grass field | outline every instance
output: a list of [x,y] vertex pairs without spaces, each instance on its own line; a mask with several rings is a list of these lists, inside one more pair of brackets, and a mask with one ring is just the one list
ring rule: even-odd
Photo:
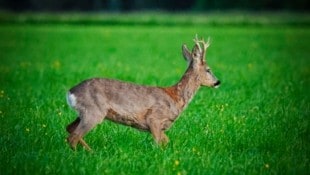
[[[191,25],[121,25],[87,25],[83,24],[67,25],[65,23],[55,24],[2,23],[0,27],[0,134],[0,164],[1,174],[170,174],[178,175],[193,174],[308,174],[310,170],[310,138],[309,121],[310,97],[309,93],[310,81],[310,25],[287,25],[283,24],[263,25],[207,25],[203,24]],[[192,39],[197,32],[201,36],[213,38],[207,54],[207,60],[217,77],[223,82],[219,89],[201,88],[188,107],[167,133],[171,141],[164,149],[156,146],[150,134],[106,121],[90,132],[85,139],[94,150],[92,154],[79,147],[75,153],[67,146],[65,126],[76,118],[76,113],[66,105],[65,94],[68,89],[82,80],[92,77],[108,77],[147,85],[168,86],[178,81],[186,68],[186,63],[181,54],[181,45],[186,42],[191,48],[193,44]]]

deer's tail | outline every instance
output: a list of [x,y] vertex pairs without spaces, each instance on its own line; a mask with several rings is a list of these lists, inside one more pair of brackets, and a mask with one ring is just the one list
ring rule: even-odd
[[76,96],[72,93],[69,91],[68,91],[66,96],[67,102],[69,105],[70,106],[73,108],[76,106],[77,101],[76,100]]

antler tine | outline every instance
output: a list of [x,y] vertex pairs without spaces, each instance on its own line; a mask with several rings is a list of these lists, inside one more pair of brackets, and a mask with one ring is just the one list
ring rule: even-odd
[[202,49],[201,48],[200,43],[199,45],[200,41],[198,38],[198,34],[196,34],[194,39],[193,40],[195,43],[196,45],[197,43],[200,53]]
[[207,43],[204,43],[204,50],[206,50],[210,45],[210,37],[208,37]]
[[204,38],[198,39],[198,35],[196,33],[194,40],[195,43],[198,44],[200,49],[201,49],[200,46],[201,45],[198,43],[202,43],[204,50],[204,51],[209,47],[210,43],[210,38],[209,36],[207,42],[204,41],[206,40],[202,39]]
[[196,34],[194,39],[193,40],[194,42],[198,44],[202,42],[202,40],[199,40],[198,35],[199,34]]

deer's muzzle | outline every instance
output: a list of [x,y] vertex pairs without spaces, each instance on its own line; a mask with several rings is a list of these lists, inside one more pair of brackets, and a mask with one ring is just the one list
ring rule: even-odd
[[218,79],[218,81],[214,83],[214,87],[217,88],[220,86],[221,83]]

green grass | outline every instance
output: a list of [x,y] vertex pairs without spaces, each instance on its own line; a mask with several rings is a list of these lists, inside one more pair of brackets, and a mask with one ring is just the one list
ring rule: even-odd
[[[45,24],[29,25],[30,24],[1,24],[0,29],[0,121],[0,164],[1,174],[179,174],[306,174],[310,172],[309,90],[310,84],[309,54],[310,36],[309,26],[271,25],[254,26],[198,25],[187,26],[183,25],[103,25],[87,25]],[[197,33],[203,37],[211,36],[212,42],[207,54],[207,60],[217,77],[223,82],[219,89],[201,88],[187,109],[167,132],[170,142],[165,149],[156,146],[150,134],[106,121],[90,132],[85,139],[93,149],[94,153],[88,153],[80,147],[75,153],[70,149],[65,140],[67,136],[65,126],[76,118],[76,113],[66,105],[65,95],[67,90],[78,82],[91,77],[109,77],[149,85],[167,86],[176,83],[186,68],[186,64],[181,54],[181,43],[187,43],[191,48],[193,36]]]

